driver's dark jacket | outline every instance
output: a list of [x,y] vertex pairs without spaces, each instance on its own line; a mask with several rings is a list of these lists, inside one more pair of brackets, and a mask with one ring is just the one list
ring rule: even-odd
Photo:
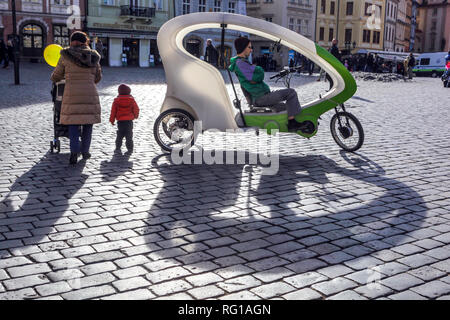
[[228,69],[232,72],[235,72],[239,80],[240,84],[245,90],[249,92],[253,100],[254,100],[270,92],[270,88],[264,81],[264,71],[261,67],[257,66],[251,65],[247,59],[237,56],[232,58],[231,59],[231,63]]

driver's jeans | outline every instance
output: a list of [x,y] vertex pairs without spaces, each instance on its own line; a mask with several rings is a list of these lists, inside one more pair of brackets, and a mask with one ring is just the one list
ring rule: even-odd
[[288,117],[295,116],[301,112],[301,108],[296,91],[291,88],[285,88],[287,89],[282,89],[268,93],[260,97],[255,100],[255,105],[260,107],[275,105],[283,101],[286,101],[286,106]]

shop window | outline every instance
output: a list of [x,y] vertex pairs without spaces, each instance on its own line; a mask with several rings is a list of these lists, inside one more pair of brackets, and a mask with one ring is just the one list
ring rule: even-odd
[[66,47],[69,46],[69,31],[67,27],[68,26],[60,25],[53,25],[53,32],[54,40],[53,42],[62,46],[62,47]]

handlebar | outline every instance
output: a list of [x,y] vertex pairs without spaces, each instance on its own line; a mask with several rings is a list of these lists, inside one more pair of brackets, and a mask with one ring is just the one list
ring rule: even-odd
[[301,67],[292,67],[294,68],[285,69],[281,71],[275,75],[271,77],[270,78],[270,79],[281,78],[286,76],[291,73],[297,72]]

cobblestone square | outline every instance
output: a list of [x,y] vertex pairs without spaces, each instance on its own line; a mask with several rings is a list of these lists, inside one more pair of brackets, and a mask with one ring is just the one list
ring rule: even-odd
[[[91,148],[92,159],[69,166],[69,140],[61,137],[61,154],[49,154],[50,142],[53,138],[53,116],[49,78],[53,68],[41,64],[22,63],[21,68],[21,86],[13,85],[13,70],[0,70],[0,250],[0,300],[17,299],[412,299],[448,299],[450,288],[448,277],[450,250],[450,112],[447,101],[450,91],[443,87],[439,78],[415,78],[411,81],[386,82],[357,79],[358,91],[345,105],[362,123],[365,133],[365,144],[355,153],[342,152],[331,137],[329,126],[333,110],[321,117],[318,135],[308,140],[292,134],[280,134],[279,169],[276,175],[264,175],[261,166],[248,164],[176,165],[158,146],[153,137],[153,125],[165,95],[164,71],[159,68],[103,68],[103,79],[98,86],[102,108],[102,123],[94,126]],[[142,112],[134,127],[135,152],[129,157],[114,154],[116,130],[108,121],[111,105],[120,83],[128,84]],[[302,104],[325,92],[329,83],[315,81],[318,75],[295,75],[292,82]],[[254,133],[236,133],[233,142],[237,146],[253,145],[257,141]],[[281,84],[268,81],[271,88],[281,88]],[[231,97],[234,91],[223,73]],[[206,141],[218,139],[205,134]]]

